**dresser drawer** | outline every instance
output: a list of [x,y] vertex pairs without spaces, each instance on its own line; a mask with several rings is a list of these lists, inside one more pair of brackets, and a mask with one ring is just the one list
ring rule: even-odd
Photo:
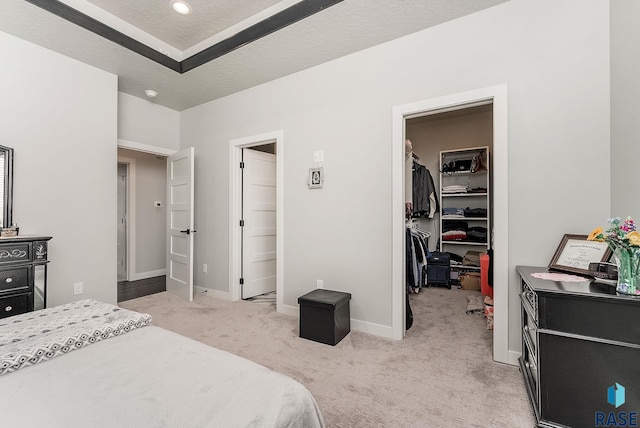
[[27,293],[0,299],[0,318],[5,318],[11,316],[29,312],[31,306],[30,302],[32,298],[32,293]]
[[19,262],[28,262],[32,260],[32,244],[29,242],[18,242],[14,243],[10,243],[0,244],[0,264],[12,263]]
[[10,291],[27,290],[30,288],[29,275],[30,267],[22,267],[18,268],[5,270],[0,270],[0,293],[4,293]]
[[633,299],[605,298],[586,296],[576,298],[569,294],[549,293],[540,296],[540,315],[539,328],[549,330],[632,344],[640,344],[640,325],[636,321],[640,312],[640,306],[638,301]]

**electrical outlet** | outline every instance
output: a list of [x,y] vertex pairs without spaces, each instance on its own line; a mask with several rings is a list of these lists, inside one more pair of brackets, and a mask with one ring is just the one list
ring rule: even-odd
[[74,283],[74,295],[79,295],[83,294],[83,283],[81,282],[77,283]]
[[207,273],[208,272],[208,268],[207,264],[204,264],[203,263],[202,268],[203,273]]
[[319,279],[317,279],[317,288],[319,289],[323,289],[323,280]]

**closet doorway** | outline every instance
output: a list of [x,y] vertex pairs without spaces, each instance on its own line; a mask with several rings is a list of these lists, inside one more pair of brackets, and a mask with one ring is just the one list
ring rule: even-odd
[[[415,317],[417,311],[431,323],[438,322],[437,315],[420,311],[424,307],[425,299],[416,295],[426,293],[433,299],[450,301],[474,313],[482,313],[484,302],[493,305],[491,288],[485,286],[482,295],[480,256],[490,252],[490,235],[492,220],[491,156],[493,152],[493,104],[490,103],[405,119],[405,156],[407,160],[405,166],[405,200],[407,204],[407,254],[411,255],[407,265],[411,267],[408,287]],[[480,316],[474,316],[472,326],[486,328],[487,320]],[[428,287],[443,287],[449,290],[445,295]],[[468,318],[463,309],[454,314]],[[489,341],[493,334],[485,334]],[[432,259],[427,259],[427,254],[432,254]]]
[[277,236],[276,221],[276,162],[275,143],[242,149],[242,183],[241,246],[242,250],[241,271],[241,299],[246,300],[257,299],[261,301],[275,303],[277,251],[276,240]]
[[230,180],[229,199],[230,215],[229,258],[230,300],[250,299],[271,304],[275,303],[276,310],[280,312],[283,307],[283,283],[282,279],[283,263],[283,241],[282,237],[283,221],[283,195],[282,190],[283,168],[282,160],[283,144],[283,131],[277,131],[230,141]]
[[[448,113],[449,117],[464,113],[467,109],[478,108],[477,113],[486,107],[491,110],[493,126],[492,133],[492,196],[492,229],[494,254],[493,261],[494,318],[493,357],[495,361],[513,364],[517,364],[517,354],[509,352],[508,341],[509,334],[508,273],[508,239],[507,108],[506,85],[500,85],[394,107],[393,112],[392,165],[393,230],[392,235],[393,259],[392,263],[393,291],[392,329],[394,339],[402,339],[405,333],[406,303],[405,204],[406,200],[405,177],[406,179],[405,146],[407,124],[418,123],[422,117]],[[435,245],[439,232],[438,225],[432,225],[429,231],[432,235],[430,248]],[[437,174],[439,170],[439,151],[433,171]]]

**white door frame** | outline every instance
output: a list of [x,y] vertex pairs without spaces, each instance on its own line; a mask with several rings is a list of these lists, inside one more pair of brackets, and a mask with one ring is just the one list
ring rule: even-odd
[[279,130],[257,135],[231,140],[229,150],[229,256],[229,275],[230,281],[229,292],[232,301],[240,300],[241,296],[240,276],[241,258],[241,230],[240,225],[241,213],[242,191],[241,171],[239,165],[241,161],[242,149],[271,143],[275,143],[276,151],[276,228],[277,232],[276,243],[277,247],[276,252],[276,309],[278,313],[284,311],[283,298],[283,244],[284,240],[283,203],[284,187],[283,175],[284,167],[283,163],[284,143],[283,131]]
[[493,226],[494,257],[493,266],[494,308],[493,359],[498,362],[513,364],[517,364],[517,355],[509,352],[509,308],[508,197],[508,134],[507,85],[504,84],[393,107],[392,130],[392,285],[392,338],[399,340],[403,338],[405,333],[405,241],[404,218],[405,214],[404,195],[404,179],[405,123],[406,119],[460,109],[482,104],[493,103],[493,208],[494,219]]
[[135,170],[136,160],[133,158],[118,156],[117,163],[127,165],[126,202],[127,206],[126,217],[126,261],[127,265],[126,274],[126,281],[132,281],[132,272],[136,272],[135,261],[136,242],[135,238],[136,234],[135,227],[136,210],[135,201]]
[[[147,278],[147,276],[138,276],[135,264],[136,238],[136,229],[135,180],[136,175],[135,170],[135,159],[118,155],[118,163],[124,163],[128,165],[127,203],[129,208],[127,230],[127,281],[139,280]],[[168,156],[177,152],[178,150],[161,147],[122,139],[117,139],[117,148],[118,148],[157,155]]]
[[122,139],[118,139],[118,148],[121,148],[141,152],[158,155],[168,156],[176,153],[179,149],[170,149],[162,147],[150,145],[142,143]]

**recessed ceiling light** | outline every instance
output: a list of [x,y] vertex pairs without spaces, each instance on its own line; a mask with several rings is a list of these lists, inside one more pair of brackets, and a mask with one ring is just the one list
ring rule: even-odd
[[184,1],[180,0],[172,0],[171,3],[173,9],[177,12],[183,15],[187,15],[191,13],[192,10],[190,5]]

